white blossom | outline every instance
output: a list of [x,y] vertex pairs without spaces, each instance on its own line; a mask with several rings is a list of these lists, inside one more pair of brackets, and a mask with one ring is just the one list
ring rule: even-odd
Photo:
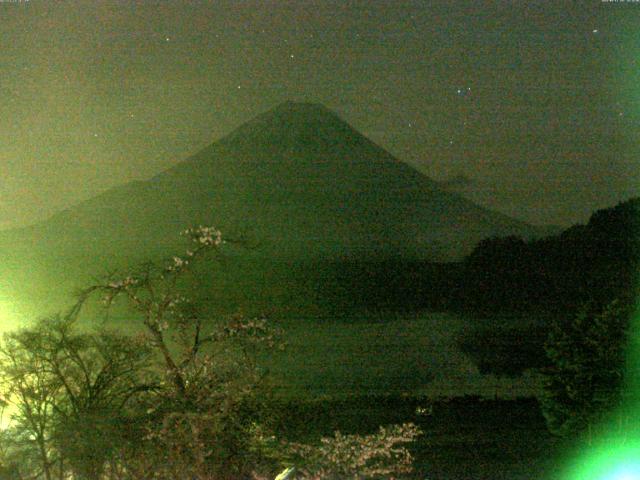
[[183,233],[190,236],[194,242],[202,246],[213,246],[217,247],[223,243],[222,235],[221,231],[214,227],[213,226],[207,227],[201,225],[196,228],[186,230]]
[[175,256],[173,257],[174,265],[174,266],[178,268],[182,267],[185,263],[185,261],[179,257]]

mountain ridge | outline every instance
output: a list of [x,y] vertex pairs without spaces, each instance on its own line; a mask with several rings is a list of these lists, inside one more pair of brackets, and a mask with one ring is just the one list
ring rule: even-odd
[[[0,232],[0,250],[13,257],[15,288],[28,285],[29,271],[42,276],[42,288],[53,291],[60,283],[76,289],[81,281],[113,267],[181,252],[183,248],[178,233],[192,225],[213,224],[229,235],[247,232],[261,243],[261,248],[233,260],[242,265],[235,278],[250,274],[253,289],[265,290],[268,277],[287,285],[309,276],[302,271],[294,281],[286,271],[326,260],[403,258],[421,260],[441,260],[459,258],[471,251],[477,242],[488,236],[516,234],[529,238],[537,235],[535,227],[481,207],[455,193],[440,190],[437,183],[372,142],[325,107],[315,104],[288,102],[255,117],[204,149],[149,179],[119,186],[78,204],[24,230]],[[43,284],[49,278],[59,278],[52,286]]]

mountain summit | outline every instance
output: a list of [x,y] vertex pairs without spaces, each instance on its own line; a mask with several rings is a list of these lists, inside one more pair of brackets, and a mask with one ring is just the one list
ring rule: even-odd
[[[481,239],[491,235],[512,234],[532,235],[535,229],[523,223],[484,209],[454,194],[441,190],[436,183],[369,140],[325,107],[315,104],[286,102],[246,123],[218,142],[153,180],[158,191],[176,190],[183,193],[183,200],[176,199],[172,209],[177,212],[195,203],[205,206],[211,217],[201,219],[234,229],[249,229],[269,247],[269,255],[282,256],[381,256],[408,255],[419,258],[453,258],[465,254]],[[174,217],[194,221],[185,215],[174,213]]]
[[57,282],[87,278],[113,265],[181,251],[178,232],[195,224],[214,224],[224,232],[246,232],[262,246],[249,254],[245,268],[259,283],[283,265],[283,270],[324,261],[401,258],[422,260],[459,258],[469,252],[478,241],[489,236],[516,234],[528,237],[536,234],[535,228],[501,214],[484,209],[452,192],[441,190],[436,183],[369,140],[325,107],[315,104],[286,102],[244,124],[230,134],[182,162],[146,181],[127,184],[86,201],[30,228],[0,233],[0,250],[14,261],[15,271],[6,273],[18,291],[35,271]]
[[270,149],[277,145],[284,150],[295,150],[304,151],[308,154],[313,151],[320,152],[324,149],[332,149],[340,146],[353,148],[364,139],[359,133],[330,110],[320,104],[308,103],[285,102],[271,110],[262,114],[251,120],[237,129],[223,141],[233,144],[236,148],[240,148],[244,145],[250,148],[260,147]]

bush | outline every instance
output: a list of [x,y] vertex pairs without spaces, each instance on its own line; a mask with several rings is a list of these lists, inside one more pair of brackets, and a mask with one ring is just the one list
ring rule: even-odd
[[298,469],[301,478],[310,480],[325,479],[373,479],[377,478],[392,479],[412,472],[413,457],[405,445],[412,443],[422,433],[418,427],[410,423],[386,427],[380,427],[378,433],[367,435],[344,435],[338,431],[331,437],[322,438],[319,446],[294,443],[285,446],[294,464],[301,466]]
[[549,430],[555,434],[563,436],[582,431],[591,431],[592,426],[600,421],[604,415],[620,404],[627,336],[631,312],[630,308],[618,301],[614,301],[602,309],[594,308],[587,304],[571,318],[553,321],[545,349],[551,365],[541,370],[544,380],[544,391],[540,401]]

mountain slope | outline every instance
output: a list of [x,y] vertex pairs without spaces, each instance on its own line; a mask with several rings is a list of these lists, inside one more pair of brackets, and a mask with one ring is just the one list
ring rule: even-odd
[[[0,232],[0,250],[6,259],[3,273],[14,293],[39,283],[44,291],[53,290],[42,283],[51,278],[58,278],[56,285],[73,285],[110,266],[180,252],[178,232],[193,224],[214,224],[226,232],[247,233],[262,245],[239,260],[238,271],[262,282],[277,270],[287,271],[326,260],[387,258],[436,259],[458,258],[469,252],[478,241],[488,236],[516,234],[527,237],[536,236],[536,228],[480,207],[454,193],[441,190],[436,183],[365,138],[329,110],[319,105],[288,102],[247,122],[226,137],[148,181],[131,183],[108,191],[30,228]],[[303,268],[296,279],[305,278]]]

